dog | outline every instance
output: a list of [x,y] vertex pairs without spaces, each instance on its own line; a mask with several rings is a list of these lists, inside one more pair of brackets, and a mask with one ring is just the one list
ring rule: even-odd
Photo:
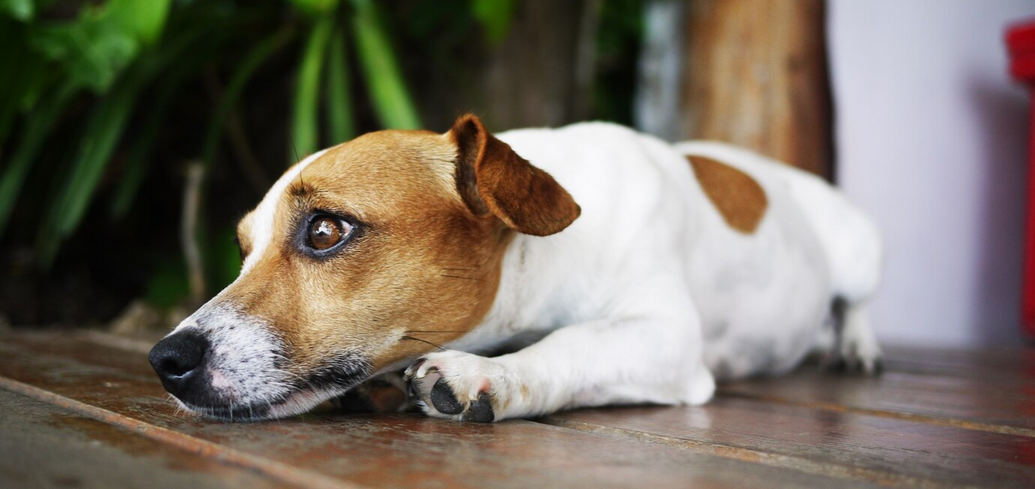
[[186,410],[217,419],[254,420],[294,416],[382,374],[400,371],[414,401],[431,417],[480,422],[539,416],[571,408],[623,404],[700,405],[712,398],[717,380],[786,373],[815,350],[857,371],[875,373],[882,356],[868,317],[867,303],[879,284],[883,250],[875,224],[821,178],[718,141],[670,144],[612,123],[581,123],[557,129],[524,129],[492,135],[475,115],[464,115],[445,133],[390,130],[370,133],[309,156],[287,171],[237,227],[243,263],[239,277],[155,346],[148,357],[165,388]]

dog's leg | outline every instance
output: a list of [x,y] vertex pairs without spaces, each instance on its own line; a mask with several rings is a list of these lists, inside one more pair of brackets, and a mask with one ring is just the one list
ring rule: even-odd
[[711,399],[715,386],[711,372],[702,364],[700,330],[696,322],[691,326],[670,322],[661,323],[639,320],[602,320],[565,327],[554,332],[539,342],[515,353],[493,358],[488,358],[457,351],[431,353],[414,363],[406,372],[412,394],[428,415],[453,419],[488,422],[509,418],[537,416],[568,408],[617,404],[657,403],[662,404],[701,404]]
[[868,306],[860,303],[835,302],[834,312],[835,328],[835,336],[834,347],[830,354],[831,361],[826,362],[831,367],[844,369],[850,372],[861,372],[868,375],[874,375],[880,372],[882,365],[881,361],[882,353],[870,320]]

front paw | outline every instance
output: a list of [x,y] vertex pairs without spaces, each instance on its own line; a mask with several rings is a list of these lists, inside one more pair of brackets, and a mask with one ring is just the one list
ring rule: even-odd
[[408,384],[411,398],[428,415],[443,418],[479,422],[490,422],[501,419],[503,399],[505,395],[505,369],[492,359],[457,351],[443,351],[429,354],[419,359],[406,370],[404,378]]

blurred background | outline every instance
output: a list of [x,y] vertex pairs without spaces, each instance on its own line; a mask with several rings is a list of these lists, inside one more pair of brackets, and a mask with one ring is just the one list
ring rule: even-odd
[[1003,32],[1010,24],[1035,18],[1032,0],[391,0],[0,0],[0,327],[105,327],[120,331],[171,326],[235,277],[240,265],[233,227],[288,165],[314,151],[380,128],[422,128],[443,132],[460,113],[476,111],[493,131],[597,119],[623,123],[671,141],[705,137],[735,142],[832,179],[877,220],[888,245],[885,285],[873,302],[878,334],[886,342],[940,346],[1020,345],[1019,311],[1026,193],[1029,95],[1009,78]]

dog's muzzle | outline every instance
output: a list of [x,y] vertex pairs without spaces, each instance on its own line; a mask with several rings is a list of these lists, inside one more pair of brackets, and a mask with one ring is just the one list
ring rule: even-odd
[[311,367],[300,373],[291,372],[284,344],[269,332],[268,326],[255,318],[225,309],[209,308],[187,319],[179,329],[156,344],[149,353],[149,361],[165,389],[187,410],[210,418],[228,420],[256,420],[286,417],[307,411],[324,400],[339,396],[371,376],[373,370],[365,357],[346,351],[339,352],[315,367]]

